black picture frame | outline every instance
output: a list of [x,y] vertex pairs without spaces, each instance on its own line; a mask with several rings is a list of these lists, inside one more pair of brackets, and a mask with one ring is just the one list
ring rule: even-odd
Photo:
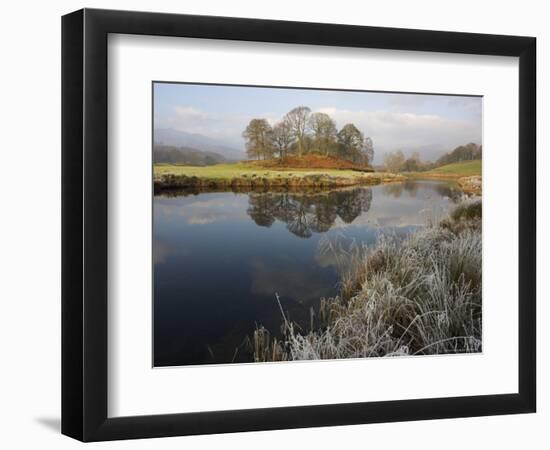
[[[62,17],[62,433],[83,441],[91,441],[341,425],[535,412],[536,402],[536,38],[479,34],[232,18],[84,9]],[[519,268],[519,380],[518,393],[461,397],[237,410],[108,418],[107,413],[107,236],[107,37],[109,33],[184,37],[248,41],[489,55],[515,56],[519,58]]]

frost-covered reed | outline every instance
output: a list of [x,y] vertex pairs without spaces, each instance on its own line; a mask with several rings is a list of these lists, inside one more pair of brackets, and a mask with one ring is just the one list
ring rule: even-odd
[[358,251],[343,278],[339,296],[322,300],[316,315],[320,318],[320,324],[308,332],[303,331],[283,315],[283,339],[276,340],[264,327],[259,327],[254,334],[254,361],[303,360],[481,352],[482,348],[482,263],[481,200],[469,200],[460,204],[436,226],[430,226],[415,232],[403,239],[392,236],[381,236],[375,246],[364,246]]

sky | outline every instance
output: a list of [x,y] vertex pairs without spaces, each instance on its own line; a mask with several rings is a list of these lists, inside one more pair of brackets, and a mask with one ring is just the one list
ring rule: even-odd
[[385,154],[390,151],[402,150],[406,156],[417,150],[423,160],[431,160],[457,146],[471,142],[481,144],[482,132],[482,98],[464,96],[346,91],[187,84],[175,83],[154,83],[154,128],[169,128],[202,135],[219,140],[220,144],[244,150],[244,140],[241,135],[249,121],[254,118],[265,118],[273,125],[283,117],[285,113],[297,106],[309,106],[313,112],[325,112],[335,120],[338,130],[349,122],[353,123],[366,135],[374,139],[375,163],[381,163]]

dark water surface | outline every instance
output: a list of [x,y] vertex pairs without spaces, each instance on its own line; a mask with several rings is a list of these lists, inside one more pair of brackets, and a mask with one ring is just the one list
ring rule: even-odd
[[460,195],[458,190],[444,181],[410,181],[372,187],[317,192],[255,193],[183,193],[154,196],[153,256],[154,260],[154,366],[250,362],[251,355],[246,340],[260,323],[273,332],[279,332],[282,317],[276,298],[277,293],[284,309],[292,319],[307,328],[310,320],[310,307],[317,308],[321,297],[333,296],[337,293],[339,277],[345,260],[336,248],[345,249],[358,243],[374,243],[381,233],[404,235],[445,214]]

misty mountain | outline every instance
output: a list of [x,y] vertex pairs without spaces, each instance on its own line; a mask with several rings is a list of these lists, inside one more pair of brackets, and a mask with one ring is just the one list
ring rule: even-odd
[[228,160],[240,160],[245,158],[244,151],[228,146],[222,141],[199,134],[186,132],[169,128],[158,128],[154,130],[154,144],[159,145],[189,148],[205,152],[213,152],[221,155]]
[[156,163],[177,164],[181,164],[197,166],[204,166],[227,162],[226,158],[218,153],[206,151],[203,151],[188,147],[178,147],[155,144],[153,151],[153,162]]

